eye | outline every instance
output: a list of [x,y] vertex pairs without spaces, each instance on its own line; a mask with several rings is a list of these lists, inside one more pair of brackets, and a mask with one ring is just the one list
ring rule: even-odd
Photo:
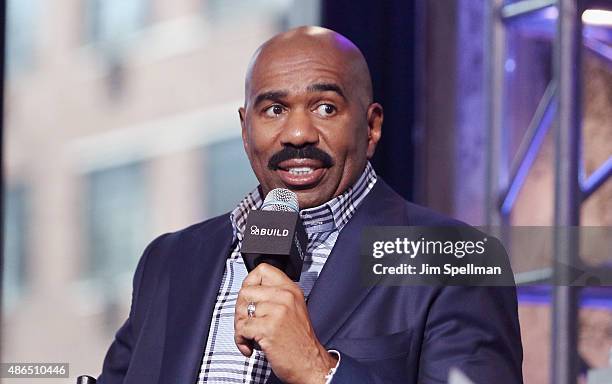
[[268,107],[264,110],[265,115],[268,117],[277,117],[284,112],[284,108],[281,105],[275,104]]
[[315,109],[315,113],[316,113],[324,117],[329,117],[335,114],[337,110],[335,106],[331,104],[321,104]]

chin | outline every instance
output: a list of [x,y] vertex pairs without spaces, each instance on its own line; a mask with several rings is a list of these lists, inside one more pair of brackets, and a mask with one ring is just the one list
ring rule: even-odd
[[306,209],[318,206],[330,200],[331,198],[327,198],[319,196],[313,196],[314,192],[302,192],[296,191],[298,198],[300,209]]

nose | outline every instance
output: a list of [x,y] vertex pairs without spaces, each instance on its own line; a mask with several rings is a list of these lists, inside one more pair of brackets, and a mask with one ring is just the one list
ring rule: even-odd
[[316,145],[319,141],[319,136],[317,128],[314,126],[308,111],[299,109],[301,110],[292,110],[286,120],[280,135],[280,141],[283,146],[303,147],[309,145]]

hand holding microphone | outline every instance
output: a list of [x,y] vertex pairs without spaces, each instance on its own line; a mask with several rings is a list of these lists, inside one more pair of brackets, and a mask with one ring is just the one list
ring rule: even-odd
[[[318,383],[336,365],[336,361],[319,342],[311,324],[302,290],[294,281],[299,281],[306,243],[306,236],[299,217],[299,210],[295,194],[288,190],[276,190],[269,192],[260,211],[251,211],[247,220],[246,229],[241,251],[248,268],[253,268],[245,279],[237,299],[234,321],[236,345],[243,355],[250,356],[253,352],[253,341],[260,346],[276,376],[284,382],[297,383]],[[251,232],[253,225],[260,230]]]

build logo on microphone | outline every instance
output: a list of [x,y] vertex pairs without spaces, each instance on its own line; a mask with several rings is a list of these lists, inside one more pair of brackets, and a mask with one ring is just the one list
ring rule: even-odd
[[276,228],[260,228],[256,225],[252,225],[250,228],[250,234],[253,235],[264,236],[268,236],[287,237],[289,233],[289,229],[283,229],[283,230]]

